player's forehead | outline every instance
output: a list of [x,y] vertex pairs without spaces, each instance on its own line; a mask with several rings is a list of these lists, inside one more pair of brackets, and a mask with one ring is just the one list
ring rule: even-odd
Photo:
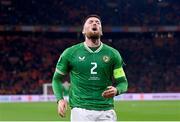
[[100,22],[100,19],[96,17],[90,17],[85,21],[87,22],[92,21],[96,21]]
[[90,17],[87,19],[86,20],[84,24],[84,26],[88,26],[88,25],[93,23],[93,22],[97,23],[101,25],[101,20],[99,18],[95,17]]

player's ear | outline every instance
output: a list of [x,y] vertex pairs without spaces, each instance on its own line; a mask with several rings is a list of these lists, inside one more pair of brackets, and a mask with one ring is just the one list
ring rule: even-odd
[[83,26],[82,32],[83,36],[85,34],[85,30]]

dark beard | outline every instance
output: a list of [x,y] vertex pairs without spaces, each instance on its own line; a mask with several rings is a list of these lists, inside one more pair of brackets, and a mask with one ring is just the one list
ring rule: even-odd
[[97,36],[92,36],[88,37],[89,39],[96,40],[100,38],[100,36],[99,36],[95,35]]
[[88,38],[94,40],[96,40],[100,38],[100,35],[99,34],[95,34],[91,33],[86,35],[87,37]]

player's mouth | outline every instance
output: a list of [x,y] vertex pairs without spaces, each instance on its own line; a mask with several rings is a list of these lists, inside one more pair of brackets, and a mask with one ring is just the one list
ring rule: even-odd
[[97,31],[97,28],[95,27],[92,28],[93,31]]

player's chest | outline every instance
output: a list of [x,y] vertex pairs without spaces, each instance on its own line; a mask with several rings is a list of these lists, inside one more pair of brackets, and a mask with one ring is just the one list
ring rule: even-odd
[[88,71],[90,71],[92,73],[98,70],[106,69],[108,70],[112,65],[112,56],[108,54],[94,53],[78,53],[80,54],[73,55],[73,57],[71,61],[70,60],[72,68],[79,72]]

